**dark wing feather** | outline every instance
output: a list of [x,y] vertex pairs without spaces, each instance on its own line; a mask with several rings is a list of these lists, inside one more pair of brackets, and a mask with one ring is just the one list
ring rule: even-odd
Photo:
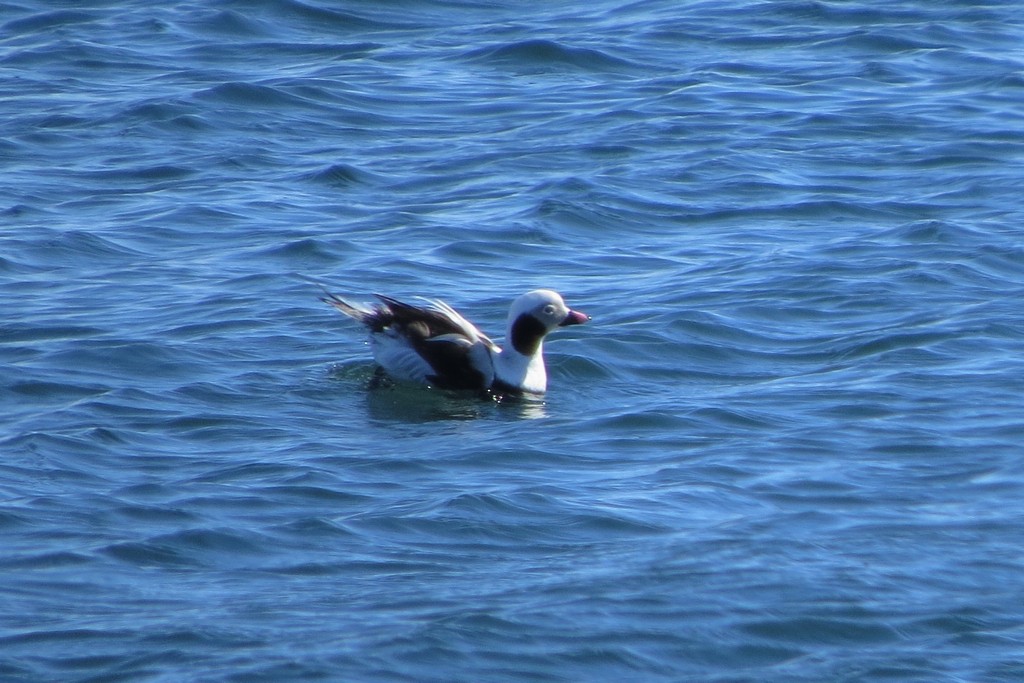
[[392,323],[412,338],[428,339],[445,335],[459,335],[471,340],[466,330],[459,323],[440,311],[429,308],[407,304],[391,297],[375,294],[378,299],[383,302],[392,315]]
[[482,341],[488,345],[492,344],[488,338],[446,305],[432,301],[430,306],[418,306],[407,304],[385,295],[375,294],[391,313],[393,326],[404,334],[419,354],[428,362],[435,372],[430,379],[432,384],[442,389],[486,389],[487,379],[482,372],[472,364],[470,353],[474,346]]
[[449,338],[441,337],[429,339],[416,344],[415,348],[434,370],[434,374],[429,378],[431,383],[438,388],[456,390],[469,389],[478,390],[487,388],[488,381],[484,374],[471,363],[470,352],[472,345],[465,337]]

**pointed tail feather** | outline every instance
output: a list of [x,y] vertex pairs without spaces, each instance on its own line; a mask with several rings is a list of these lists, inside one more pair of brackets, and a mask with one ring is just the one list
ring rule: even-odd
[[387,308],[379,306],[375,306],[371,308],[349,302],[321,286],[324,296],[320,297],[321,301],[325,302],[347,316],[356,320],[368,327],[371,331],[379,332],[391,322],[393,316]]
[[373,315],[373,311],[352,304],[346,301],[337,295],[324,289],[324,296],[320,297],[320,300],[332,306],[344,314],[364,323],[367,316]]

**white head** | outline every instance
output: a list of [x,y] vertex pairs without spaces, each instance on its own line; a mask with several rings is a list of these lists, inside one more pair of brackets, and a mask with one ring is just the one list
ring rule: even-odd
[[511,306],[508,320],[507,341],[515,351],[525,356],[531,356],[539,351],[544,337],[556,327],[583,323],[590,319],[587,315],[570,309],[559,294],[550,290],[539,289],[526,293],[515,300]]
[[508,317],[506,340],[509,347],[495,359],[496,378],[505,383],[531,393],[543,393],[546,389],[546,372],[541,352],[544,336],[557,327],[583,323],[591,319],[587,315],[569,308],[558,293],[550,290],[534,290],[519,297],[512,303]]

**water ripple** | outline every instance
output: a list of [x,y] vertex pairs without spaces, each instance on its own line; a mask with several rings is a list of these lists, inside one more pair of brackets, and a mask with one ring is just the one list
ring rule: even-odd
[[641,67],[626,60],[612,56],[600,50],[572,47],[548,39],[532,39],[511,43],[507,43],[475,49],[467,53],[465,57],[470,60],[489,64],[509,66],[514,69],[543,70],[577,69],[594,73],[639,72]]
[[[1020,20],[1007,4],[772,3],[560,2],[523,9],[475,3],[328,3],[287,0],[165,6],[130,2],[67,10],[28,0],[4,6],[0,143],[6,181],[0,189],[0,286],[6,309],[0,328],[0,524],[3,534],[0,679],[704,680],[1019,679],[1021,435],[1024,251],[1020,244]],[[594,321],[556,332],[545,343],[551,389],[543,399],[504,403],[411,388],[371,389],[373,366],[363,332],[320,302],[310,278],[361,299],[375,292],[443,297],[497,339],[514,296],[533,287],[555,287]]]

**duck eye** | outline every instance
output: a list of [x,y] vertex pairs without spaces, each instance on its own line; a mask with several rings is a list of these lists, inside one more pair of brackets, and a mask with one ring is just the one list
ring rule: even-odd
[[543,311],[545,315],[552,316],[555,314],[556,310],[555,306],[553,304],[549,304],[544,307]]

